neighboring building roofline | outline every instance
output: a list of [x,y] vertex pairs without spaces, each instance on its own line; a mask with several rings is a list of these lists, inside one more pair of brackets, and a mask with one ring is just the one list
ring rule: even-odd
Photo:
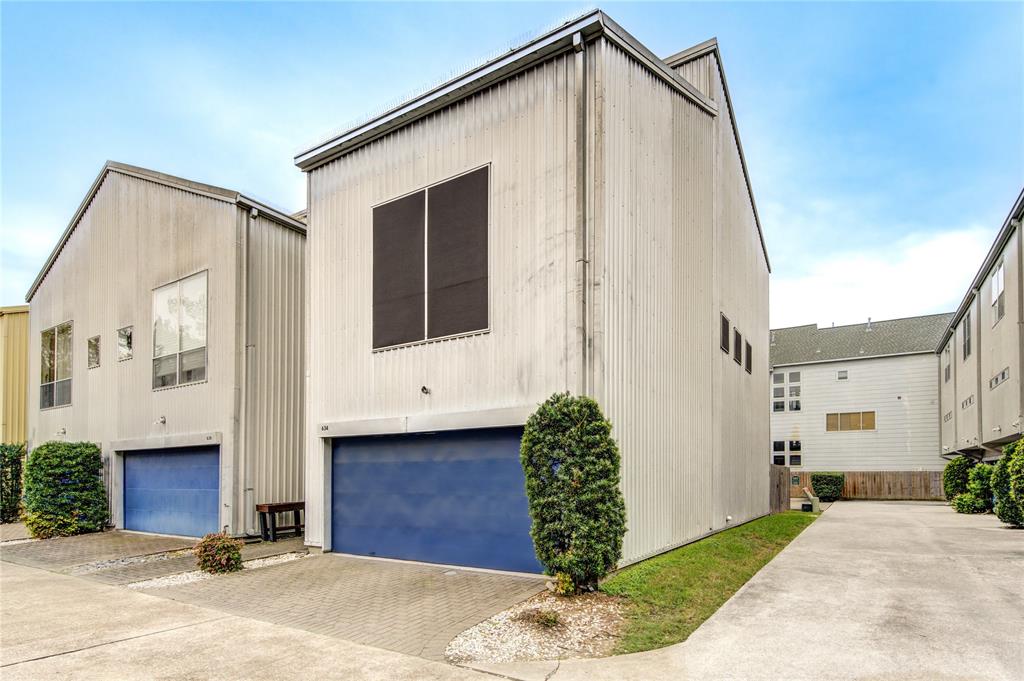
[[[819,330],[841,329],[846,328],[862,326],[866,326],[866,322],[860,322],[851,324],[821,327],[815,323],[796,325],[785,327],[779,327],[771,328],[770,332],[782,331],[786,330],[802,328],[813,328]],[[884,323],[934,317],[946,316],[950,314],[949,312],[921,315],[914,315],[902,317],[885,319],[871,319],[870,323],[873,325]]]
[[284,212],[265,203],[231,190],[190,180],[140,167],[109,160],[102,167],[42,268],[36,277],[26,295],[25,302],[30,302],[35,293],[54,263],[109,173],[114,172],[186,191],[195,194],[235,204],[243,208],[256,209],[268,218],[282,226],[306,234],[305,224],[291,217]]
[[1019,229],[1024,216],[1024,189],[1022,189],[989,250],[982,264],[970,285],[967,292],[946,329],[941,336],[935,352],[940,353],[951,337],[954,329],[966,312],[975,298],[976,292],[980,290],[989,271],[1006,245],[1015,229]]
[[862,360],[875,359],[895,358],[918,355],[932,355],[935,353],[930,350],[920,350],[916,351],[858,356],[810,361],[773,364],[770,369],[781,368],[789,368],[808,365],[815,365],[835,363],[843,363]]
[[482,90],[553,56],[579,47],[598,36],[604,36],[642,63],[653,73],[711,115],[718,115],[718,106],[682,77],[600,10],[593,10],[467,72],[443,83],[357,126],[335,135],[297,154],[294,160],[298,167],[307,172],[388,133]]
[[716,36],[701,43],[668,57],[663,60],[670,68],[674,68],[693,60],[709,54],[714,54],[721,76],[725,98],[730,114],[730,121],[735,138],[749,198],[753,212],[763,252],[769,272],[772,270],[762,226],[760,220],[736,118],[736,114],[728,85],[724,64]]
[[5,315],[20,314],[29,312],[30,306],[26,304],[27,305],[0,306],[0,316]]

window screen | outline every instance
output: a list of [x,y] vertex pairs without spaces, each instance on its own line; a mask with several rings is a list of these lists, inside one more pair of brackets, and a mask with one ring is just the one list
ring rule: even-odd
[[720,316],[720,345],[722,350],[728,354],[730,351],[730,323],[727,317],[723,313]]
[[785,382],[785,373],[774,373],[772,377],[773,383],[777,385]]
[[800,382],[801,378],[801,375],[799,371],[789,372],[789,382]]
[[487,258],[488,190],[488,168],[484,167],[430,188],[427,197],[427,271],[428,287],[427,336],[433,338],[485,329],[488,325],[488,275]]
[[425,190],[373,208],[373,348],[379,348],[424,339],[424,278]]
[[773,390],[773,398],[785,398],[785,387],[774,387]]

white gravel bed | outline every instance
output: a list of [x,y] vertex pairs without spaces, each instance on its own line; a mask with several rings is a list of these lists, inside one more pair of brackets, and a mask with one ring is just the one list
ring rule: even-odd
[[[547,593],[543,593],[492,617],[459,635],[448,644],[446,654],[447,661],[458,664],[473,662],[503,663],[507,662],[607,656],[612,652],[624,615],[623,600],[596,593],[566,598]],[[544,626],[535,620],[536,612],[557,612],[558,623],[553,626]]]
[[[136,590],[165,588],[205,580],[218,576],[199,570],[186,572],[132,583],[125,585],[130,589]],[[265,558],[251,560],[243,562],[243,570],[257,569],[306,557],[306,553],[287,553]]]
[[94,572],[116,567],[128,565],[156,562],[179,557],[191,554],[192,549],[182,549],[178,550],[139,556],[134,556],[95,562],[77,566],[69,573],[76,575],[88,574]]

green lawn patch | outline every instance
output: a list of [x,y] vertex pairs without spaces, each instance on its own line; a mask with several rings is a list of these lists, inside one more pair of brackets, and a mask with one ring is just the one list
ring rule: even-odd
[[606,594],[629,598],[629,608],[616,653],[630,653],[653,649],[683,641],[760,569],[815,519],[817,514],[790,511],[764,517],[706,538],[626,568],[607,579],[600,587]]

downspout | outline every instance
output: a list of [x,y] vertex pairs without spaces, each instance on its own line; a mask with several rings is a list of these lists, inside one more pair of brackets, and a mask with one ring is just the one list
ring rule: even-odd
[[577,313],[577,339],[580,349],[580,361],[577,393],[586,396],[592,388],[588,379],[589,351],[590,339],[588,309],[589,262],[587,257],[589,245],[587,235],[588,224],[587,161],[587,122],[586,51],[582,34],[578,32],[573,35],[576,112],[576,188],[576,267]]
[[253,473],[254,461],[249,451],[248,432],[249,424],[248,404],[249,388],[248,375],[250,344],[249,291],[250,247],[250,233],[253,221],[259,216],[258,208],[252,207],[246,216],[245,225],[242,235],[242,242],[240,306],[242,318],[242,362],[240,379],[241,391],[240,417],[242,425],[238,442],[239,452],[243,459],[243,503],[242,516],[246,534],[252,535],[256,532],[251,520],[255,514],[255,506],[253,482]]

